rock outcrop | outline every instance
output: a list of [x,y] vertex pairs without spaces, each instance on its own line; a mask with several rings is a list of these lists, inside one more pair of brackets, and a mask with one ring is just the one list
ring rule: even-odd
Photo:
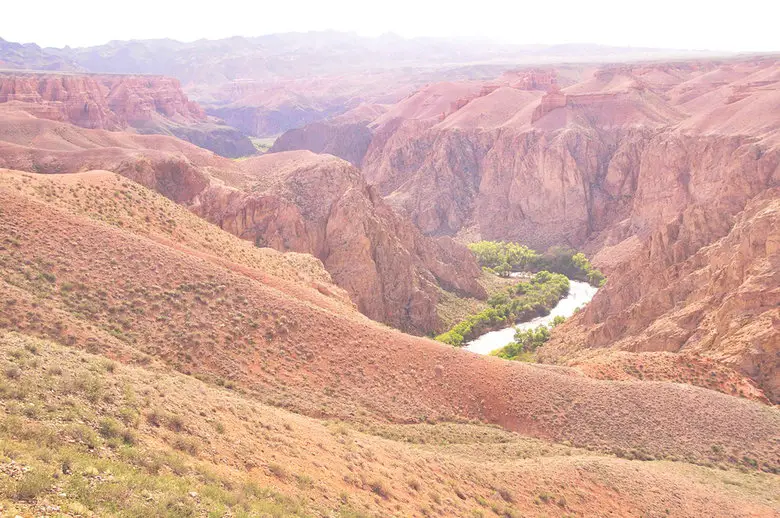
[[330,156],[299,151],[258,157],[242,162],[241,169],[250,179],[242,190],[214,187],[201,194],[192,205],[192,210],[230,232],[261,246],[310,253],[321,260],[337,284],[347,290],[362,312],[372,318],[414,333],[423,334],[440,328],[436,308],[441,288],[471,296],[485,297],[483,289],[476,281],[480,270],[469,251],[448,238],[437,239],[424,236],[411,223],[396,215],[372,187],[367,185],[358,170],[343,160]]
[[148,76],[115,76],[28,74],[0,75],[0,103],[19,102],[40,105],[40,111],[37,115],[54,120],[66,121],[81,127],[96,129],[119,130],[129,127],[140,127],[154,123],[156,118],[162,116],[177,122],[190,123],[203,120],[206,116],[197,104],[188,100],[177,80],[171,78]]
[[772,188],[761,192],[749,201],[744,210],[734,216],[699,205],[689,206],[674,220],[663,226],[643,241],[635,240],[627,253],[619,254],[625,243],[602,249],[596,259],[606,261],[622,255],[622,260],[609,267],[610,279],[607,285],[584,310],[542,349],[540,357],[543,361],[579,363],[585,356],[583,346],[638,352],[665,351],[707,356],[717,360],[752,378],[772,402],[780,400],[780,379],[777,375],[780,344],[780,189]]
[[112,170],[160,193],[236,235],[265,247],[312,254],[321,260],[337,284],[345,289],[364,315],[414,333],[423,334],[441,330],[436,308],[441,288],[469,296],[485,297],[484,289],[476,282],[481,271],[469,250],[447,238],[437,239],[425,236],[409,221],[397,215],[372,187],[367,186],[359,171],[341,158],[304,152],[279,153],[238,162],[226,159],[175,138],[158,135],[142,135],[77,128],[71,125],[36,118],[27,112],[12,109],[9,104],[0,104],[0,167],[43,173],[70,173],[94,169]]
[[20,73],[0,73],[0,103],[10,103],[26,110],[38,117],[70,123],[85,128],[115,131],[123,130],[174,135],[226,156],[244,156],[254,153],[254,147],[247,137],[236,130],[209,120],[198,104],[189,100],[182,90],[178,80],[160,76],[87,75]]
[[316,122],[300,128],[287,131],[275,141],[268,153],[272,153],[295,150],[307,150],[317,153],[330,154],[342,158],[359,167],[372,139],[372,133],[365,123],[360,122],[344,124],[325,122]]

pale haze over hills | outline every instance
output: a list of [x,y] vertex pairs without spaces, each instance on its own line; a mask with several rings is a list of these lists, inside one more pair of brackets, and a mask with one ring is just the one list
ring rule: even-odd
[[729,51],[778,51],[780,46],[776,25],[778,5],[762,0],[748,0],[741,2],[703,2],[663,0],[650,4],[610,0],[539,2],[490,1],[473,4],[437,0],[429,1],[362,2],[353,0],[286,2],[247,2],[231,0],[218,3],[139,1],[119,10],[97,1],[60,2],[45,0],[36,4],[37,17],[22,3],[6,3],[0,23],[0,35],[10,41],[34,42],[42,46],[92,46],[115,40],[169,38],[186,41],[291,32],[326,30],[346,31],[368,36],[395,33],[405,37],[453,37],[522,44],[588,43],[622,46]]

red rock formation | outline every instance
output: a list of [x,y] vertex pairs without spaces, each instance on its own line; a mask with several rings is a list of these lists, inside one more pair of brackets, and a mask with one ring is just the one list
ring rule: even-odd
[[264,246],[313,254],[321,260],[337,284],[347,290],[362,312],[372,318],[414,333],[424,333],[441,328],[436,310],[439,287],[472,296],[485,296],[477,281],[479,269],[470,253],[447,238],[436,239],[423,236],[410,222],[398,217],[373,189],[367,185],[358,170],[341,159],[298,151],[264,156],[244,161],[240,168],[253,179],[245,190],[213,188],[201,194],[192,208],[198,214],[234,234]]
[[197,104],[188,100],[182,91],[178,80],[159,76],[114,76],[26,74],[0,75],[0,103],[16,101],[44,106],[37,115],[74,124],[86,128],[116,130],[132,127],[142,127],[146,124],[154,122],[155,117],[163,116],[178,122],[194,122],[204,120],[205,114]]
[[81,127],[114,131],[132,129],[139,132],[171,134],[226,156],[245,156],[256,152],[251,142],[237,131],[208,120],[205,114],[198,104],[189,100],[182,90],[178,80],[159,76],[95,75],[8,73],[0,75],[0,103],[7,103],[25,110],[40,118],[71,123]]
[[[760,191],[735,217],[707,206],[696,205],[688,207],[677,218],[634,245],[633,250],[609,268],[610,278],[607,285],[575,320],[544,347],[540,357],[545,361],[576,362],[589,347],[634,351],[665,351],[704,355],[715,359],[754,379],[772,401],[780,401],[780,379],[777,375],[780,350],[780,225],[780,188]],[[614,255],[611,247],[605,247],[596,260]],[[777,175],[772,182],[780,185]]]
[[510,81],[512,87],[524,90],[548,90],[557,85],[558,79],[558,75],[556,69],[532,69],[528,70],[520,70],[504,74],[504,78]]
[[441,330],[436,308],[440,288],[472,296],[486,295],[476,280],[481,271],[470,251],[448,238],[436,239],[424,236],[412,223],[398,216],[364,180],[357,169],[339,158],[305,152],[279,153],[239,162],[222,158],[180,140],[158,135],[141,135],[85,129],[32,117],[29,113],[11,110],[9,105],[0,105],[0,166],[44,173],[68,173],[94,169],[115,171],[161,193],[238,236],[278,250],[311,253],[321,259],[337,284],[346,290],[362,312],[375,319],[420,334]]
[[[574,324],[563,329],[566,346],[555,358],[566,361],[570,352],[589,347],[611,347],[634,351],[697,351],[719,360],[752,377],[774,401],[778,401],[777,358],[780,336],[773,298],[779,283],[772,271],[775,237],[765,216],[754,218],[751,199],[776,198],[780,165],[780,126],[775,115],[780,101],[778,63],[770,59],[747,59],[728,63],[706,62],[605,67],[581,82],[539,97],[522,98],[505,88],[474,98],[440,123],[425,109],[437,93],[453,91],[450,85],[433,86],[399,104],[373,123],[373,138],[363,161],[364,174],[395,208],[408,214],[426,234],[454,234],[465,228],[483,238],[517,240],[541,249],[558,244],[583,247],[593,253],[610,278],[608,285]],[[728,256],[732,247],[755,251]],[[764,215],[772,203],[757,211]]]
[[535,110],[532,117],[532,122],[535,122],[548,113],[555,109],[565,107],[567,104],[567,96],[558,90],[548,92],[544,97],[543,97],[539,106]]

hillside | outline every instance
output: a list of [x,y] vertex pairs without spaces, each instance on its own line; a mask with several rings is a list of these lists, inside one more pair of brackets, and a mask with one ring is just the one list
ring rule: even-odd
[[[0,385],[5,416],[0,432],[3,455],[0,470],[0,504],[5,512],[25,515],[43,510],[63,516],[140,516],[202,516],[229,513],[256,516],[369,516],[396,513],[406,516],[449,515],[518,516],[529,513],[563,516],[601,512],[685,516],[772,516],[777,504],[777,476],[707,468],[679,462],[627,460],[570,446],[534,440],[482,424],[454,423],[400,425],[377,423],[368,425],[308,418],[258,403],[245,393],[170,371],[158,363],[147,366],[128,365],[29,336],[0,331],[4,378]],[[637,492],[632,489],[638,484],[652,484],[656,492]],[[191,402],[191,394],[199,394],[198,404]]]
[[[100,515],[144,513],[205,515],[206,510],[243,508],[254,514],[321,516],[333,511],[349,516],[378,513],[467,515],[477,510],[489,516],[541,512],[554,516],[611,509],[618,513],[697,515],[703,510],[714,516],[772,516],[778,506],[775,474],[780,467],[773,435],[780,425],[777,409],[703,389],[670,383],[597,381],[569,369],[527,365],[479,356],[391,330],[365,318],[336,294],[324,294],[311,278],[328,279],[313,263],[311,276],[290,275],[287,256],[252,247],[213,226],[204,237],[200,220],[151,191],[109,172],[45,176],[3,170],[0,177],[2,299],[0,348],[4,348],[3,384],[4,508],[25,511],[46,504],[76,515],[89,509]],[[665,491],[638,493],[628,490],[641,480]],[[115,494],[129,491],[131,497],[118,509]],[[501,424],[507,432],[481,423]]]
[[177,80],[160,76],[94,75],[0,72],[0,103],[10,103],[17,109],[28,111],[37,117],[70,123],[80,127],[115,131],[128,130],[137,132],[173,135],[219,153],[224,156],[235,157],[254,154],[254,148],[246,136],[206,115],[198,104],[188,99]]
[[[466,249],[447,238],[435,239],[424,236],[412,225],[397,216],[365,182],[357,170],[342,160],[298,153],[238,161],[227,160],[202,149],[170,137],[84,129],[38,117],[0,103],[0,167],[43,173],[72,173],[93,169],[111,170],[136,181],[193,210],[204,218],[255,244],[290,251],[314,254],[364,313],[377,320],[420,334],[438,331],[441,325],[437,310],[440,288],[479,297],[485,293],[475,280],[481,274],[476,262]],[[262,184],[280,171],[286,171],[289,187],[282,192],[266,192]]]
[[[569,372],[484,358],[373,324],[351,307],[308,288],[305,297],[289,282],[268,283],[249,269],[234,268],[65,209],[14,187],[9,187],[3,187],[4,277],[4,327],[40,334],[129,360],[151,356],[168,362],[180,371],[215,375],[256,392],[265,399],[312,414],[346,417],[361,407],[370,416],[404,422],[455,417],[484,419],[539,437],[563,439],[604,449],[642,444],[649,454],[702,457],[713,443],[731,445],[753,458],[771,459],[770,429],[777,424],[774,409],[705,390],[665,383],[618,383],[592,380]],[[635,405],[648,408],[644,415],[624,414],[620,409]],[[681,430],[691,427],[698,436],[683,440]],[[56,220],[58,232],[46,231]],[[35,261],[26,260],[35,249]],[[679,408],[689,408],[681,418]]]

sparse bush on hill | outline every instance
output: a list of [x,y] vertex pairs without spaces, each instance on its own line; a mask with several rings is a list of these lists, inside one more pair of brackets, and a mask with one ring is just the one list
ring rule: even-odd
[[487,331],[527,320],[547,314],[569,291],[569,281],[564,275],[543,271],[538,273],[528,282],[522,282],[507,288],[505,292],[493,296],[488,302],[490,307],[458,323],[450,330],[436,337],[436,340],[452,345],[459,346]]
[[47,492],[51,488],[53,481],[51,475],[42,471],[37,470],[28,472],[22,476],[22,478],[16,481],[13,493],[15,498],[22,501],[33,501],[39,496]]

